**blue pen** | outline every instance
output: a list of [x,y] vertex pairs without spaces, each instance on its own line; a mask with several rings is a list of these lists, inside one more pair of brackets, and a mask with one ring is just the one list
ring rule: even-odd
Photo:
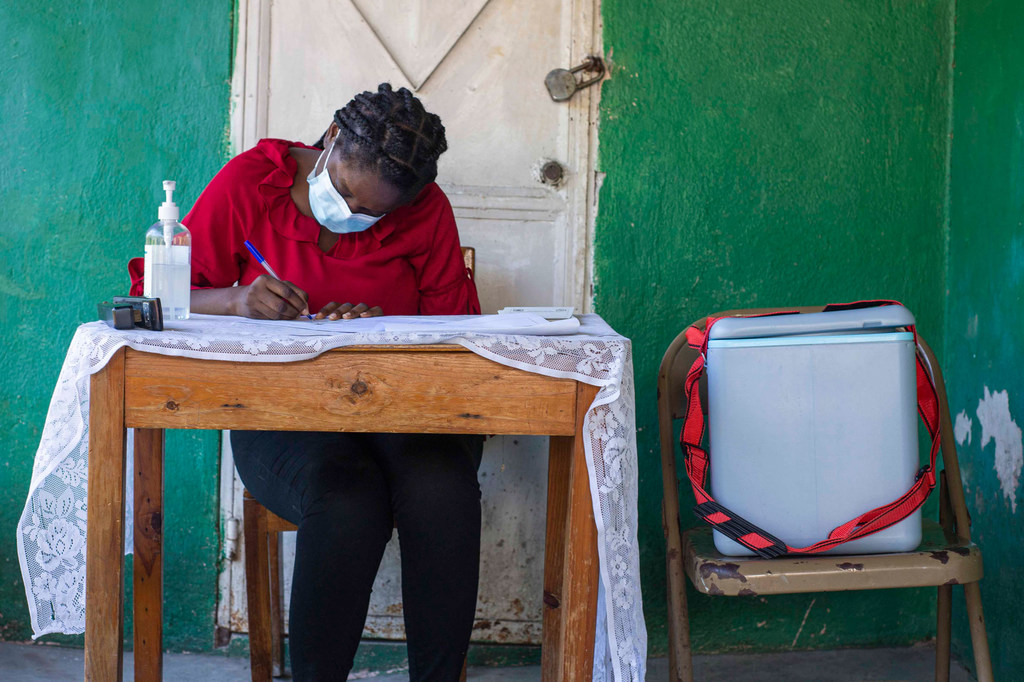
[[[259,251],[249,240],[245,240],[244,244],[257,261],[266,271],[270,275],[276,279],[281,280]],[[300,316],[308,319],[314,319],[313,315],[308,314]]]
[[266,261],[265,259],[255,246],[249,241],[245,239],[244,244],[258,262],[266,271],[269,274],[276,279],[280,280],[281,279],[274,271]]

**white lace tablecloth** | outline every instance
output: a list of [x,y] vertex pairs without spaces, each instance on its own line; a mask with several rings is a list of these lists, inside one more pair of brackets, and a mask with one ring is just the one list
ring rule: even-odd
[[[306,360],[332,348],[350,345],[454,343],[498,363],[549,376],[572,379],[601,387],[584,420],[585,448],[598,533],[600,581],[594,680],[623,682],[644,679],[647,641],[641,599],[637,529],[637,501],[638,479],[631,349],[629,340],[615,333],[598,315],[585,315],[578,333],[570,336],[529,336],[447,332],[335,333],[326,328],[316,335],[272,326],[245,324],[203,316],[170,325],[163,333],[143,330],[115,331],[100,321],[81,325],[74,336],[54,390],[35,460],[27,501],[17,529],[17,545],[35,638],[48,633],[82,634],[85,624],[85,558],[87,502],[89,395],[90,375],[103,367],[117,350],[125,346],[151,353],[238,362],[276,362]],[[127,494],[126,545],[131,548],[132,494]]]

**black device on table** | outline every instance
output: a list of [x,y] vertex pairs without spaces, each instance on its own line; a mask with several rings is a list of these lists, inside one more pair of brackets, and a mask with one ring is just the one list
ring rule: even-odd
[[130,329],[138,327],[155,331],[163,331],[163,319],[161,302],[159,298],[152,298],[132,296],[114,296],[111,302],[104,302],[97,305],[99,319],[116,329]]

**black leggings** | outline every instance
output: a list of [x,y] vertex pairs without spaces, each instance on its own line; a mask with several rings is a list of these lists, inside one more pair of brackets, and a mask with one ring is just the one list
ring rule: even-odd
[[386,545],[397,525],[401,551],[402,591],[411,681],[457,681],[472,631],[478,584],[481,511],[477,473],[482,447],[482,437],[450,435],[232,431],[231,440],[236,467],[248,491],[268,509],[298,526],[290,612],[290,649],[294,680],[345,680],[351,668],[367,614],[371,590]]

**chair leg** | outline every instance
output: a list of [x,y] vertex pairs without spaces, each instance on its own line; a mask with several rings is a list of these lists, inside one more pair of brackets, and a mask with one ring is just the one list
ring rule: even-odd
[[467,661],[465,658],[464,660],[462,668],[460,675],[459,682],[466,682],[467,676]]
[[281,557],[280,550],[281,532],[269,532],[267,536],[269,575],[269,594],[271,642],[271,656],[273,664],[273,677],[281,677],[285,675],[283,639],[284,635],[284,616],[283,611]]
[[686,578],[683,566],[681,539],[678,534],[666,533],[668,546],[666,555],[668,612],[670,667],[669,674],[670,682],[693,682],[692,657],[689,633],[688,610],[686,594]]
[[262,507],[255,499],[246,499],[243,503],[243,527],[245,547],[245,556],[246,590],[248,610],[251,678],[253,682],[270,682],[272,678],[272,664],[269,591],[268,556],[266,524]]
[[[669,620],[670,678],[671,682],[693,682],[692,654],[690,638],[687,600],[683,581],[673,581],[670,575],[669,581],[668,596]],[[678,583],[678,587],[673,587],[674,582]]]
[[949,682],[950,666],[950,655],[952,588],[951,584],[937,587],[937,621],[935,678],[936,682]]
[[976,673],[978,682],[993,682],[993,675],[982,607],[980,591],[980,586],[978,582],[973,582],[964,585],[964,590],[975,661]]

